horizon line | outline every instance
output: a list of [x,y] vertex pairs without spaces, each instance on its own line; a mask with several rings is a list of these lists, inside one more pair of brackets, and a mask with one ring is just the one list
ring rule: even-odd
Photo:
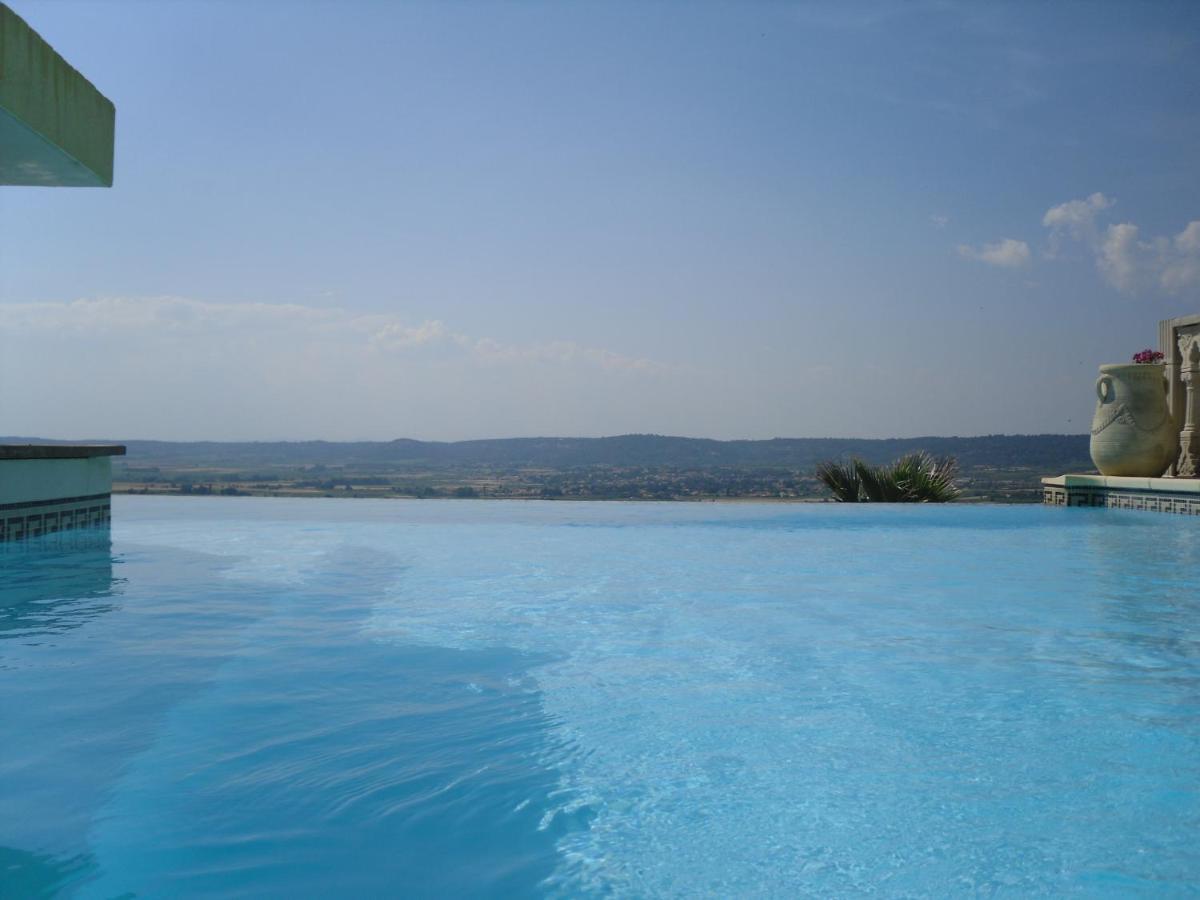
[[314,443],[335,444],[392,444],[397,443],[440,444],[444,445],[509,441],[600,441],[630,438],[654,438],[670,440],[700,441],[726,444],[733,443],[764,443],[780,441],[865,441],[882,442],[936,440],[977,440],[1003,438],[1088,437],[1088,432],[1070,433],[1064,432],[1010,433],[999,432],[976,435],[921,435],[909,437],[853,437],[849,436],[742,438],[718,438],[663,434],[651,432],[629,432],[620,434],[593,436],[552,435],[469,438],[453,440],[424,439],[407,437],[364,439],[280,438],[215,439],[205,438],[182,439],[178,438],[49,438],[33,436],[0,436],[0,443],[27,443],[81,444],[108,443],[118,444],[135,442],[175,444],[310,444]]

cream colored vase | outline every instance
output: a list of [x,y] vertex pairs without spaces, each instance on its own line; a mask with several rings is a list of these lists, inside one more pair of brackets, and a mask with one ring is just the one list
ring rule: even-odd
[[1114,476],[1154,477],[1161,475],[1173,460],[1178,446],[1178,433],[1167,406],[1164,367],[1160,364],[1121,364],[1099,366],[1100,375],[1096,383],[1098,402],[1091,429],[1090,451],[1093,462],[1102,474]]

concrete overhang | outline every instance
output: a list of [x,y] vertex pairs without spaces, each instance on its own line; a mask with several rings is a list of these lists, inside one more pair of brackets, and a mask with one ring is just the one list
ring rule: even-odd
[[0,185],[108,187],[112,185],[115,123],[115,106],[6,5],[0,1]]

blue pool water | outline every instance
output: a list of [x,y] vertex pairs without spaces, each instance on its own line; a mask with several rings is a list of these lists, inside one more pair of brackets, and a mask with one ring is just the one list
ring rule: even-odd
[[116,498],[112,534],[56,536],[0,551],[0,896],[159,897],[504,897],[1196,895],[1200,875],[1200,521],[1150,514],[1034,507],[507,503],[503,502]]

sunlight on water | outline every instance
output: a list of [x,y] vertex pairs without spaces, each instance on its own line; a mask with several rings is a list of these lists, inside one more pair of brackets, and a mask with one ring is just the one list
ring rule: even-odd
[[5,551],[0,579],[0,704],[11,740],[0,746],[0,895],[443,896],[720,896],[1190,893],[1200,889],[1200,651],[1197,596],[1185,576],[1200,565],[1199,522],[1144,514],[1032,507],[862,508],[828,506],[223,500],[119,499],[111,547],[99,535]]

